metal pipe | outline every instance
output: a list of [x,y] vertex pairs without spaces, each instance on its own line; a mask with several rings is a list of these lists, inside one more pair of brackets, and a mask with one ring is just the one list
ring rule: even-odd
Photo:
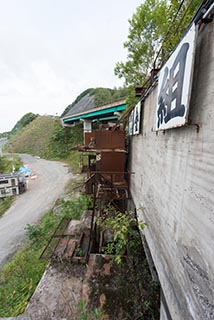
[[214,8],[214,3],[213,3],[203,16],[203,19],[205,19],[210,13]]

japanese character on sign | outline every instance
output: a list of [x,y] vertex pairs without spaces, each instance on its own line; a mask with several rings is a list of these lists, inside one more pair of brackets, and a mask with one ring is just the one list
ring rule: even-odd
[[[158,122],[157,127],[158,125],[158,129],[163,122],[167,123],[171,119],[178,116],[182,117],[185,113],[185,106],[181,102],[182,92],[183,86],[183,82],[185,67],[186,62],[187,52],[189,48],[189,43],[184,43],[181,48],[177,56],[171,69],[169,70],[167,66],[164,70],[164,75],[162,83],[161,90],[159,95],[158,100],[159,107],[157,112],[158,114]],[[172,109],[172,103],[175,99],[175,108]],[[180,67],[175,75],[175,70]]]
[[192,62],[195,39],[195,30],[190,29],[189,33],[178,46],[176,51],[174,52],[160,72],[158,91],[157,103],[156,120],[156,130],[164,129],[168,129],[174,127],[184,125],[186,122],[186,117],[188,114],[189,101],[191,85],[191,81],[193,66],[193,62]]
[[137,102],[139,103],[135,106],[134,110],[133,125],[133,135],[136,135],[140,133],[140,120],[141,102]]

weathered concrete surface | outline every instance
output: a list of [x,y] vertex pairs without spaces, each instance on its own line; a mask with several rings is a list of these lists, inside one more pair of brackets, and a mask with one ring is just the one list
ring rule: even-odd
[[42,278],[38,286],[36,291],[31,299],[29,304],[22,319],[29,318],[32,320],[63,320],[67,319],[72,320],[76,320],[77,310],[77,306],[80,300],[82,292],[82,283],[85,272],[85,265],[75,264],[68,264],[52,263],[47,269]]
[[[0,319],[1,320],[74,320],[85,319],[86,315],[84,309],[87,308],[87,319],[91,319],[97,307],[103,315],[102,320],[111,320],[148,319],[156,318],[159,314],[159,288],[155,286],[150,275],[146,261],[145,255],[142,255],[142,248],[138,245],[129,257],[123,256],[121,266],[112,261],[113,255],[97,254],[91,254],[86,265],[79,262],[73,263],[66,257],[61,256],[56,257],[56,249],[54,257],[47,268],[34,293],[24,313],[17,317]],[[87,230],[90,225],[92,211],[88,210],[83,213],[81,220],[71,220],[65,232],[66,235],[75,236],[72,238],[78,238],[82,232]],[[78,308],[78,303],[84,301],[84,308]],[[139,233],[135,241],[139,244],[140,237]]]
[[[157,87],[155,88],[147,98],[142,109],[141,134],[132,138],[130,157],[130,170],[136,172],[131,178],[131,191],[140,220],[144,220],[147,224],[145,234],[159,277],[171,315],[173,320],[206,320],[214,319],[214,187],[214,105],[213,101],[214,93],[214,22],[200,28],[197,43],[195,68],[189,118],[193,125],[185,127],[163,131],[155,132],[155,120]],[[198,133],[194,124],[199,124],[200,128]]]
[[82,293],[82,284],[85,273],[86,267],[79,264],[51,263],[47,268],[35,292],[30,301],[24,314],[14,318],[1,318],[1,320],[77,320],[78,303],[79,303]]

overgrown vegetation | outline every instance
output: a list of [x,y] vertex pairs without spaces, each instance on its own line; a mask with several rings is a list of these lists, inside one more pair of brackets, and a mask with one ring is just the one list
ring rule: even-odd
[[0,156],[0,173],[9,173],[13,171],[13,168],[16,172],[19,169],[22,164],[22,162],[19,156],[13,154],[9,154],[11,155]]
[[[107,245],[103,247],[103,253],[114,255],[112,261],[108,256],[100,255],[96,262],[96,266],[93,267],[94,272],[89,280],[90,288],[89,302],[87,306],[89,316],[94,309],[100,307],[100,296],[105,297],[102,306],[102,311],[111,318],[125,320],[133,319],[154,320],[158,320],[160,316],[159,310],[160,292],[158,283],[152,279],[145,254],[143,248],[137,221],[134,212],[121,212],[112,207],[108,207],[105,212],[99,220],[99,227],[101,227],[101,231],[106,230],[108,234],[108,240]],[[139,228],[143,229],[146,225],[141,222]]]
[[0,200],[0,217],[9,209],[12,204],[14,200],[14,197],[6,197],[1,199]]
[[128,94],[128,90],[125,86],[124,88],[116,88],[112,89],[108,88],[90,88],[82,92],[75,100],[72,104],[68,105],[64,111],[61,116],[65,116],[68,111],[78,103],[85,95],[94,96],[94,107],[96,107],[110,103],[116,101],[121,100],[126,98]]
[[92,89],[91,95],[94,95],[95,97],[95,105],[98,106],[104,105],[112,102],[121,100],[126,98],[128,94],[128,90],[125,86],[124,88],[115,89],[103,88],[98,88]]
[[17,134],[12,136],[8,144],[8,152],[24,153],[28,153],[33,155],[37,155],[41,157],[44,157],[48,145],[51,137],[53,135],[55,128],[55,120],[50,117],[44,116],[39,116],[28,125],[17,132]]
[[162,61],[168,57],[174,49],[177,43],[181,38],[184,31],[187,27],[201,2],[198,0],[194,0],[190,2],[186,1],[172,0],[145,0],[136,10],[129,22],[129,31],[128,38],[124,45],[128,52],[126,62],[117,62],[115,69],[115,73],[119,78],[123,78],[127,86],[142,86],[143,83],[148,76],[150,71],[154,66],[153,64],[156,56],[162,44],[161,54],[156,62],[156,67],[160,66]]
[[[105,302],[102,307],[103,313],[108,315],[109,319],[128,320],[132,319],[147,320],[159,320],[160,316],[160,291],[158,283],[152,280],[146,258],[141,245],[138,250],[135,250],[135,256],[131,259],[123,259],[121,265],[114,264],[107,260],[105,256],[99,256],[99,260],[97,263],[97,272],[95,272],[90,279],[90,285],[91,291],[89,297],[89,304],[87,305],[88,315],[90,315],[95,309],[100,307],[100,297],[101,295],[105,296]],[[104,275],[101,271],[110,262],[110,272]]]
[[28,125],[17,131],[16,134],[11,136],[8,143],[7,149],[9,152],[22,153],[26,153],[43,158],[50,160],[61,160],[69,163],[73,172],[77,172],[79,168],[79,161],[78,152],[74,151],[71,152],[71,148],[75,146],[83,143],[83,137],[82,124],[71,129],[63,128],[57,119],[47,116],[37,116],[35,120],[31,121]]
[[71,151],[72,148],[78,145],[82,145],[83,143],[83,127],[82,123],[72,128],[62,128],[58,121],[55,121],[55,125],[53,134],[52,134],[46,147],[46,149],[44,153],[44,157],[47,159],[54,160],[62,160],[66,159],[67,162],[71,165],[73,165],[73,170],[74,168],[76,172],[77,165],[77,161],[76,160],[78,157],[78,166],[79,164],[79,157],[76,156],[80,153],[75,151]]
[[56,212],[54,210],[50,210],[42,219],[38,225],[29,225],[26,227],[27,235],[26,245],[16,254],[12,261],[5,265],[0,274],[0,317],[16,316],[24,311],[28,302],[34,291],[48,263],[38,259],[40,255],[50,237],[63,217],[67,216],[74,219],[80,219],[82,212],[88,208],[90,202],[90,198],[86,196],[81,196],[75,200],[59,200],[57,204],[61,206],[61,210]]
[[20,130],[25,127],[29,124],[39,116],[38,114],[35,114],[31,112],[30,112],[26,114],[16,123],[16,124],[13,128],[11,132],[12,133],[14,133],[18,131],[19,130]]
[[4,133],[0,133],[0,138],[8,138],[10,134],[10,132],[2,132]]
[[[136,218],[134,213],[129,211],[121,212],[117,211],[112,207],[107,207],[104,211],[104,215],[100,218],[99,218],[97,222],[100,227],[102,231],[109,230],[113,233],[112,241],[108,242],[106,246],[103,253],[110,254],[114,254],[113,260],[119,265],[122,261],[122,256],[128,252],[132,251],[140,244],[136,242],[138,231],[138,227]],[[142,222],[140,225],[141,229],[145,228],[145,224]]]
[[102,320],[103,318],[104,313],[103,310],[96,308],[95,308],[91,311],[88,310],[83,300],[80,300],[79,304],[78,305],[78,309],[77,316],[79,320]]
[[[58,118],[50,116],[41,116],[37,114],[27,113],[16,124],[11,132],[7,147],[7,152],[26,153],[50,160],[61,160],[66,162],[70,165],[72,172],[79,172],[79,153],[75,151],[71,151],[73,147],[83,144],[83,124],[81,123],[74,127],[70,128],[63,128]],[[106,88],[92,88],[86,90],[79,95],[73,103],[66,108],[62,115],[66,114],[66,112],[86,95],[94,96],[94,107],[122,99],[126,98],[128,92],[127,88],[112,89]]]

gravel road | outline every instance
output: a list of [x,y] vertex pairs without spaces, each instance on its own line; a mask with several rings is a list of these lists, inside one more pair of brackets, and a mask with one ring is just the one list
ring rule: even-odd
[[28,191],[16,197],[14,204],[10,208],[0,219],[0,270],[6,261],[21,245],[25,236],[25,226],[28,224],[34,224],[51,208],[56,200],[62,195],[63,195],[65,186],[70,179],[74,177],[62,163],[40,159],[36,159],[29,155],[21,155],[24,164],[28,164],[33,173],[37,174],[37,179],[29,181],[28,187]]

